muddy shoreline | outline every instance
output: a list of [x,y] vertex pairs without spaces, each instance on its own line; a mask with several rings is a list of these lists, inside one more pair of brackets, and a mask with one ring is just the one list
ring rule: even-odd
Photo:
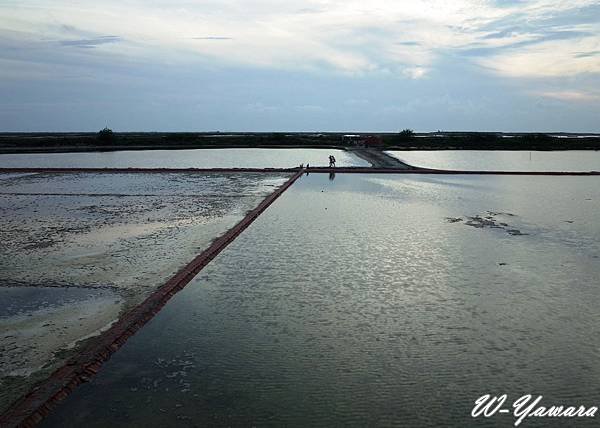
[[3,178],[3,191],[0,195],[1,239],[5,243],[0,249],[0,293],[3,303],[0,307],[0,390],[0,410],[5,410],[9,404],[81,350],[84,345],[108,329],[119,319],[160,287],[191,259],[234,225],[292,175],[283,173],[261,174],[124,174],[73,174],[42,173],[9,175]]

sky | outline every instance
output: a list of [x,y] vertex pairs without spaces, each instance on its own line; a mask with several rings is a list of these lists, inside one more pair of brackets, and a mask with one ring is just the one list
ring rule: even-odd
[[419,131],[600,132],[600,2],[596,0],[549,1],[545,0],[366,0],[111,0],[97,1],[35,0],[0,0],[0,132],[95,131],[107,126],[116,131],[290,131],[395,132],[407,128]]

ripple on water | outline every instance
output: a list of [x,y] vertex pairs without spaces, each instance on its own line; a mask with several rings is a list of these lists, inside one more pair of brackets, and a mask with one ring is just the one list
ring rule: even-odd
[[[46,422],[46,426],[158,424],[265,425],[314,425],[467,426],[473,423],[469,416],[473,400],[486,393],[509,394],[512,400],[525,393],[543,394],[549,402],[592,405],[598,402],[598,302],[600,269],[592,257],[599,253],[600,229],[596,221],[600,189],[596,178],[518,177],[393,177],[339,175],[332,183],[326,175],[310,174],[289,190],[115,355],[92,382],[83,386]],[[487,212],[515,214],[510,225],[533,233],[522,237],[448,222],[447,218],[463,218]],[[477,422],[483,426],[514,423],[508,416]],[[186,352],[193,355],[193,366],[179,366]],[[183,388],[173,382],[180,377],[185,378]]]

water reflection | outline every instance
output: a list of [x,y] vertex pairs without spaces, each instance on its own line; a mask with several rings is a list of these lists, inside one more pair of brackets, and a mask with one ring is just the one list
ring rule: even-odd
[[454,170],[489,171],[600,171],[600,151],[594,151],[485,151],[463,150],[447,150],[443,151],[389,151],[388,153],[411,165],[428,168]]
[[75,344],[109,326],[124,310],[138,304],[233,225],[289,178],[290,174],[259,173],[191,174],[87,174],[0,174],[0,360],[0,412],[43,377],[64,364],[77,348]]
[[[13,167],[55,167],[74,168],[81,167],[124,168],[132,167],[151,168],[292,168],[307,162],[315,166],[326,166],[326,157],[327,151],[319,149],[198,149],[194,150],[153,150],[75,153],[21,154],[0,154],[0,167],[6,168]],[[340,165],[345,166],[370,166],[367,162],[346,151],[336,150],[334,152]]]
[[[597,177],[435,177],[338,174],[334,188],[324,174],[312,174],[296,183],[115,356],[92,382],[83,386],[46,422],[46,426],[164,425],[237,425],[472,426],[470,413],[474,400],[485,393],[508,394],[513,400],[526,393],[543,394],[548,402],[592,405],[600,401],[597,322],[600,315],[598,286],[600,227],[594,218],[600,207],[600,190]],[[496,213],[494,221],[508,224],[505,229],[467,225],[467,216],[484,219],[488,212]],[[476,421],[480,426],[510,426],[514,421],[508,416]],[[563,420],[526,421],[528,426],[563,426]],[[506,234],[508,226],[529,235]],[[577,425],[588,426],[595,420],[577,421]]]

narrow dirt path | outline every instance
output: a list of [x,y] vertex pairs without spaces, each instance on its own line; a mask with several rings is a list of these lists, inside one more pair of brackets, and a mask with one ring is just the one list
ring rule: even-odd
[[370,148],[350,148],[348,151],[365,160],[371,163],[373,168],[382,168],[407,169],[414,169],[412,166],[408,165],[378,149]]

